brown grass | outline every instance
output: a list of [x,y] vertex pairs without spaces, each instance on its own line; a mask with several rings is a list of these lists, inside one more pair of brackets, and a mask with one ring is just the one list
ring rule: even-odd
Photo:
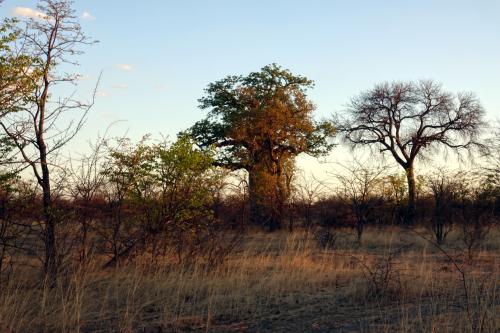
[[[446,257],[436,248],[410,231],[396,228],[370,229],[365,232],[363,244],[357,248],[355,235],[347,230],[341,231],[334,249],[321,250],[301,232],[292,233],[282,232],[270,234],[254,231],[247,236],[244,243],[223,265],[208,271],[206,263],[200,262],[187,266],[166,263],[154,271],[141,262],[110,270],[102,270],[97,261],[84,269],[78,268],[52,290],[37,282],[38,272],[27,267],[15,273],[15,279],[0,292],[0,332],[298,332],[470,332],[475,331],[498,332],[500,328],[500,299],[498,293],[500,270],[500,232],[494,229],[471,263],[460,257],[455,258],[466,272],[472,318],[467,316],[465,296],[460,276]],[[375,294],[370,270],[382,280],[387,276],[387,287]],[[452,233],[446,244],[458,244],[457,235]],[[451,246],[445,246],[446,251],[454,255],[460,252]],[[394,254],[386,266],[390,253]]]

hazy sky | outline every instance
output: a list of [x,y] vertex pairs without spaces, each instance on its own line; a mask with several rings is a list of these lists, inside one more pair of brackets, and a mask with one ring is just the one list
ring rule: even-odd
[[[127,0],[76,0],[75,6],[85,32],[101,42],[87,49],[78,69],[85,77],[80,89],[87,93],[102,69],[103,75],[98,100],[89,117],[87,126],[77,139],[75,146],[103,131],[114,120],[128,120],[117,127],[123,131],[128,128],[130,136],[137,137],[145,133],[162,133],[172,136],[205,115],[196,106],[207,84],[230,74],[246,74],[274,62],[314,80],[317,86],[309,93],[317,108],[316,117],[329,117],[332,112],[342,110],[351,97],[377,82],[391,80],[434,79],[443,83],[445,88],[453,92],[466,90],[476,92],[491,118],[500,118],[500,1],[421,1],[261,1],[213,0],[209,1]],[[31,15],[35,0],[5,0],[0,9],[0,16]]]

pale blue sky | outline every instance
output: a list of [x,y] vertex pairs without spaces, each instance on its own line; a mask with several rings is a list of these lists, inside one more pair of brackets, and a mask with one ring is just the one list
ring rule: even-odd
[[[316,86],[309,94],[317,106],[316,117],[328,117],[335,111],[342,110],[352,96],[380,81],[430,78],[442,82],[445,88],[453,92],[465,90],[476,92],[491,118],[500,118],[500,1],[313,1],[260,1],[214,0],[210,1],[126,0],[77,0],[75,5],[78,15],[82,15],[82,25],[87,34],[101,41],[82,56],[79,71],[86,76],[81,88],[87,93],[102,69],[101,95],[89,117],[88,125],[76,140],[75,146],[101,132],[115,119],[128,120],[118,126],[122,131],[128,128],[132,138],[146,133],[174,135],[205,115],[196,106],[207,84],[230,74],[246,74],[274,62],[316,81]],[[0,17],[11,16],[18,7],[34,8],[35,0],[5,0],[0,10]]]

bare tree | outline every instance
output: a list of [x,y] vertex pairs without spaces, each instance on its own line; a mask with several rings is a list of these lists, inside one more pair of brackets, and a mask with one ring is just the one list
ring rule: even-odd
[[477,251],[486,239],[494,221],[494,207],[495,203],[490,200],[489,195],[485,196],[484,187],[484,175],[476,172],[462,172],[461,177],[455,176],[457,183],[457,202],[456,206],[457,210],[456,218],[457,222],[460,226],[461,232],[461,238],[464,248],[462,249],[467,255],[468,260],[472,261]]
[[443,90],[440,84],[430,81],[420,81],[418,82],[404,82],[382,83],[352,99],[347,112],[347,118],[339,121],[339,131],[343,134],[346,141],[354,146],[365,146],[376,147],[382,153],[389,152],[398,164],[404,168],[407,177],[409,198],[406,218],[407,222],[412,222],[415,211],[416,193],[416,186],[414,170],[414,161],[425,151],[431,151],[443,147],[457,151],[462,150],[470,151],[472,147],[482,147],[478,139],[483,122],[484,111],[479,101],[473,93],[459,93],[455,95]]
[[69,179],[70,181],[70,187],[69,192],[73,201],[77,220],[78,220],[80,229],[78,234],[79,246],[79,259],[80,263],[88,263],[90,246],[89,241],[89,233],[96,215],[99,207],[96,207],[97,200],[103,197],[103,188],[105,184],[105,175],[102,171],[106,169],[106,162],[105,158],[106,148],[106,140],[107,130],[103,137],[99,136],[95,142],[89,143],[90,153],[86,154],[82,154],[75,165],[70,159]]
[[369,214],[376,209],[374,202],[378,193],[378,185],[381,180],[381,176],[387,168],[383,166],[368,167],[367,164],[355,158],[350,165],[339,164],[342,170],[333,174],[339,183],[339,189],[341,193],[341,197],[346,201],[354,216],[358,243],[360,245],[365,224],[370,220]]
[[439,169],[441,170],[434,171],[426,177],[427,181],[427,186],[431,193],[434,200],[434,210],[431,218],[432,222],[431,227],[437,244],[442,245],[452,228],[453,214],[453,208],[454,202],[457,198],[459,187],[457,183],[462,176],[461,173],[452,173],[448,170],[444,169]]
[[[37,60],[31,70],[40,72],[40,78],[33,83],[35,87],[29,104],[20,106],[17,111],[8,115],[1,119],[0,125],[8,136],[15,144],[20,154],[22,162],[32,169],[34,175],[43,192],[43,222],[42,226],[45,249],[44,270],[50,281],[54,282],[57,276],[58,260],[56,237],[56,219],[52,195],[50,172],[54,157],[58,151],[70,141],[82,127],[87,114],[94,102],[95,90],[90,102],[81,102],[75,98],[75,93],[56,100],[52,94],[53,88],[61,84],[75,85],[79,75],[59,71],[60,65],[77,65],[74,56],[82,53],[79,46],[96,43],[83,33],[71,6],[72,2],[65,0],[42,0],[38,6],[38,10],[43,13],[40,17],[28,20],[25,32],[20,36],[24,53]],[[62,116],[69,112],[79,112],[78,119],[64,123]]]
[[325,188],[325,184],[314,177],[307,177],[304,172],[301,172],[297,178],[292,197],[294,204],[300,215],[304,220],[304,224],[308,235],[313,223],[314,204],[324,195]]
[[494,133],[488,141],[489,150],[485,161],[486,163],[483,168],[484,179],[483,182],[483,195],[494,201],[494,206],[493,211],[497,218],[500,216],[500,119],[496,124],[496,128],[494,128]]

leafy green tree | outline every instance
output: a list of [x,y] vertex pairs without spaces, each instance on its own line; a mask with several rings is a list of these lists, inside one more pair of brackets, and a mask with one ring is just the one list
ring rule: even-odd
[[[70,0],[40,0],[36,9],[41,13],[40,17],[29,19],[20,35],[18,31],[6,38],[7,43],[18,36],[20,58],[6,57],[16,64],[19,58],[23,63],[18,66],[7,65],[7,72],[11,73],[9,79],[5,81],[5,89],[1,92],[9,100],[6,114],[0,118],[0,126],[4,133],[14,142],[23,165],[31,169],[32,173],[42,190],[43,214],[43,226],[40,230],[45,249],[44,270],[51,285],[55,284],[63,256],[59,253],[57,235],[58,225],[61,219],[57,214],[52,187],[51,170],[55,163],[57,154],[82,128],[86,115],[94,104],[95,89],[90,102],[75,100],[74,95],[62,96],[53,93],[65,84],[77,84],[78,74],[68,72],[70,65],[77,65],[75,57],[82,53],[81,47],[95,42],[87,37],[82,30]],[[26,93],[19,93],[19,99],[10,97],[13,93],[16,97],[19,91],[12,87],[13,82],[22,82],[29,81],[33,89],[29,85]],[[62,116],[67,113],[80,111],[80,118],[69,121]],[[11,67],[19,68],[19,71],[9,71]],[[27,67],[25,62],[34,59]],[[8,54],[11,48],[4,48]],[[23,80],[17,81],[19,75]]]
[[[25,56],[17,54],[14,50],[15,43],[19,37],[20,31],[16,26],[17,22],[14,20],[5,20],[0,25],[0,118],[11,112],[16,111],[19,104],[25,104],[26,98],[33,88],[31,80],[28,80],[27,70],[31,64],[31,59]],[[11,167],[14,161],[13,155],[14,145],[8,136],[0,136],[0,283],[1,285],[5,266],[4,264],[9,256],[12,242],[16,240],[12,230],[14,226],[10,218],[12,197],[15,190],[14,186],[14,182],[16,178],[16,172]]]
[[[213,220],[211,206],[211,188],[218,181],[218,175],[213,169],[212,152],[195,149],[192,139],[182,135],[177,141],[170,145],[164,142],[157,144],[148,144],[147,138],[132,146],[128,140],[122,141],[118,148],[111,149],[109,168],[104,171],[109,180],[110,192],[114,196],[111,202],[115,208],[115,218],[111,226],[111,234],[107,237],[112,248],[112,258],[109,265],[115,264],[122,258],[129,256],[135,251],[148,251],[155,258],[165,252],[168,246],[173,246],[180,258],[197,241],[196,237],[206,232]],[[133,214],[125,214],[127,207]]]
[[206,90],[206,96],[199,100],[201,109],[209,111],[206,118],[196,123],[189,131],[201,148],[215,147],[217,152],[213,164],[234,170],[246,170],[249,175],[249,190],[252,221],[267,226],[272,230],[280,227],[284,204],[288,198],[286,180],[287,168],[293,167],[293,158],[302,153],[310,154],[316,156],[327,153],[333,146],[327,139],[333,136],[334,128],[327,122],[315,122],[312,117],[315,107],[306,94],[308,88],[313,87],[313,82],[305,77],[295,75],[275,64],[263,67],[259,72],[253,72],[246,76],[230,76],[210,84]]

